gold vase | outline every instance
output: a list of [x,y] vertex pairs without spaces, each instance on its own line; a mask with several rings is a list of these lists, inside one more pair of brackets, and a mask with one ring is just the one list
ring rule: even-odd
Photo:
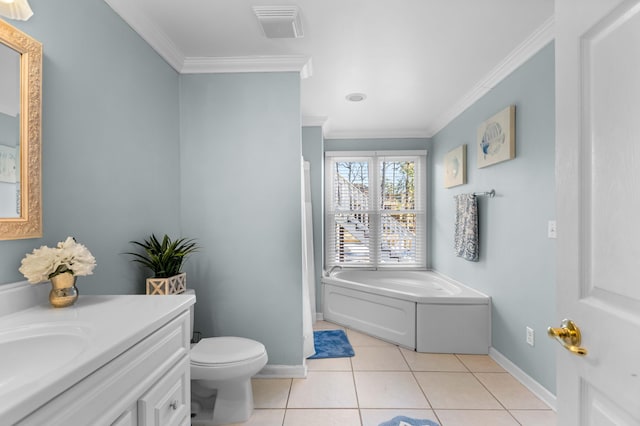
[[49,301],[52,306],[58,308],[65,307],[73,305],[78,298],[78,291],[76,285],[76,276],[70,273],[63,273],[50,278],[52,288],[49,294]]

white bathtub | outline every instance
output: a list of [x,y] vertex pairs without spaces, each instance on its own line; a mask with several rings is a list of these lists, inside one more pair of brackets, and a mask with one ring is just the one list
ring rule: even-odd
[[323,278],[323,307],[324,319],[337,323],[419,352],[479,354],[487,354],[491,340],[490,329],[491,308],[489,297],[475,290],[435,272],[425,271],[397,271],[389,270],[377,271],[353,270],[339,271]]

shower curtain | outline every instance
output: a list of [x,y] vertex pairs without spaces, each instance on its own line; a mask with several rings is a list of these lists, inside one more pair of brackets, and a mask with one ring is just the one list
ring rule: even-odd
[[302,180],[302,248],[302,269],[303,273],[302,286],[303,320],[303,354],[305,359],[315,353],[313,333],[313,325],[316,316],[314,260],[313,243],[312,211],[310,189],[310,163],[302,158],[301,176]]

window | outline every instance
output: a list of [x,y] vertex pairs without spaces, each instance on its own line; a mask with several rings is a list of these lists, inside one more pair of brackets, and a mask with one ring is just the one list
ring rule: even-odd
[[325,230],[326,266],[385,267],[426,268],[425,195],[425,151],[396,151],[391,152],[327,152],[325,163],[325,199],[326,213]]

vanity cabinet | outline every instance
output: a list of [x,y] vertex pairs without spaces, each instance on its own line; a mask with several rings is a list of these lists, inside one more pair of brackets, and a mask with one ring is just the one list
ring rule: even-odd
[[186,426],[190,425],[190,374],[189,351],[190,346],[189,311],[185,310],[167,322],[114,358],[105,360],[104,365],[89,375],[81,378],[72,386],[39,408],[20,421],[18,425],[48,426],[59,425],[69,426],[104,425],[127,426],[139,425]]

